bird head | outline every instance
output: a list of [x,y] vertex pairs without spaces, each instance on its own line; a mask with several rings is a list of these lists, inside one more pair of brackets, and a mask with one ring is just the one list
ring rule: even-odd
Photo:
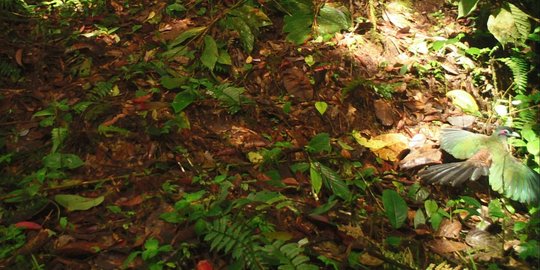
[[510,128],[505,126],[500,126],[502,127],[498,127],[494,133],[492,134],[498,136],[505,139],[509,137],[514,137],[519,138],[520,136],[519,134],[515,132]]

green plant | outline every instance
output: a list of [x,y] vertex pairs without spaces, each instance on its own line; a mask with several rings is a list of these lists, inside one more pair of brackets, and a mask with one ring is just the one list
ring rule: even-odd
[[380,96],[387,99],[391,98],[396,88],[402,83],[388,83],[376,82],[362,78],[358,78],[350,82],[342,91],[343,95],[347,95],[349,93],[353,91],[361,91],[365,89],[372,91],[376,93]]
[[277,7],[287,14],[284,19],[283,32],[287,33],[287,39],[292,42],[298,45],[303,43],[313,36],[319,37],[323,40],[327,40],[332,37],[335,33],[351,27],[352,23],[349,11],[345,7],[334,4],[327,3],[316,6],[312,1],[300,0],[289,0],[285,1],[281,1]]
[[173,247],[170,245],[159,245],[159,241],[154,238],[150,238],[145,241],[144,246],[142,251],[136,251],[131,253],[124,262],[123,267],[126,268],[137,256],[141,256],[142,259],[147,263],[148,269],[153,270],[161,270],[165,266],[171,268],[175,268],[176,266],[174,263],[161,260],[158,256],[159,254],[169,252],[173,250]]
[[204,240],[210,243],[210,251],[219,251],[227,254],[231,254],[232,258],[244,268],[257,269],[266,269],[265,253],[261,245],[259,236],[253,233],[253,230],[239,221],[232,221],[229,216],[224,216],[216,220],[207,224],[205,232]]
[[0,226],[0,259],[4,259],[11,255],[13,251],[14,251],[23,246],[26,240],[25,233],[24,235],[23,230],[12,225],[7,227],[3,226]]

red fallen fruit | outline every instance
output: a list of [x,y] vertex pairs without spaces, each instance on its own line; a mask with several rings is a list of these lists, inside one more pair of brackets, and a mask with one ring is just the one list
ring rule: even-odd
[[213,266],[212,265],[209,261],[205,260],[204,260],[197,262],[197,270],[213,270]]

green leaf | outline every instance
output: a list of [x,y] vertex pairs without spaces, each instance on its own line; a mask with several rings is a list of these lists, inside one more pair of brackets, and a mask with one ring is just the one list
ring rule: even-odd
[[175,113],[179,113],[196,100],[197,96],[194,92],[189,90],[185,90],[185,91],[178,93],[175,97],[171,105]]
[[496,199],[498,200],[491,200],[488,206],[488,212],[491,217],[502,218],[506,217],[505,216],[504,211],[503,213],[502,206],[500,200]]
[[329,4],[325,4],[323,8],[320,9],[319,14],[317,21],[318,25],[318,32],[320,35],[333,34],[342,30],[347,29],[351,27],[351,22],[349,12],[345,8],[339,7],[340,8],[333,7]]
[[104,196],[100,196],[95,198],[91,198],[83,197],[78,195],[64,194],[57,194],[54,198],[57,203],[64,207],[69,211],[75,211],[80,210],[82,211],[87,210],[93,207],[101,204],[104,200]]
[[226,23],[229,27],[238,32],[238,33],[240,37],[240,41],[242,42],[242,46],[246,52],[250,53],[253,49],[255,38],[251,28],[248,25],[241,17],[230,17],[232,18],[227,18]]
[[335,171],[328,167],[320,163],[316,162],[322,176],[325,183],[329,186],[333,193],[346,201],[348,201],[353,197],[347,185]]
[[384,190],[382,196],[383,204],[387,218],[388,218],[392,227],[396,229],[401,227],[406,219],[408,211],[408,207],[406,203],[400,195],[394,190]]
[[291,41],[297,45],[299,45],[307,41],[311,36],[311,26],[313,23],[313,13],[306,14],[300,13],[293,13],[293,16],[286,16],[284,19],[284,23],[283,32],[288,33],[287,40]]
[[317,194],[320,192],[322,185],[323,180],[318,168],[316,167],[318,162],[314,163],[311,163],[310,166],[310,177],[311,181],[312,189],[315,194]]
[[219,56],[217,60],[218,63],[226,65],[232,65],[232,61],[230,56],[226,50],[219,50]]
[[424,206],[428,217],[430,217],[434,214],[437,213],[438,207],[437,202],[433,200],[427,200],[424,202]]
[[326,112],[328,105],[326,102],[316,102],[315,105],[315,107],[320,114],[322,115]]
[[219,56],[218,48],[216,43],[212,36],[208,35],[204,37],[205,46],[200,59],[202,63],[202,64],[212,71],[214,68],[216,63]]
[[71,154],[51,153],[43,158],[43,165],[48,168],[55,169],[65,168],[70,169],[74,169],[84,165],[84,163],[77,155]]
[[204,27],[197,27],[189,29],[183,32],[177,37],[168,44],[168,48],[170,49],[182,43],[186,40],[199,34],[206,30],[206,29],[205,25]]
[[479,1],[480,0],[460,0],[458,4],[458,18],[464,17],[469,15],[471,12],[475,10]]
[[432,226],[434,230],[438,230],[439,227],[443,219],[443,215],[442,215],[438,212],[435,213],[431,215],[430,220]]
[[306,147],[307,152],[316,153],[325,151],[329,152],[331,151],[330,138],[328,133],[319,133],[312,138]]
[[481,208],[482,206],[480,202],[474,198],[467,196],[461,196],[460,198],[468,205],[473,206],[477,208]]
[[426,219],[424,214],[422,210],[420,209],[418,209],[415,214],[414,221],[414,228],[417,228],[418,226],[426,223]]
[[53,128],[51,132],[52,136],[52,141],[53,145],[51,151],[53,153],[55,153],[58,149],[59,145],[60,147],[66,138],[67,138],[68,132],[67,128]]
[[170,90],[173,89],[180,88],[180,86],[182,86],[186,80],[186,78],[180,77],[163,76],[160,80],[160,84],[165,88]]

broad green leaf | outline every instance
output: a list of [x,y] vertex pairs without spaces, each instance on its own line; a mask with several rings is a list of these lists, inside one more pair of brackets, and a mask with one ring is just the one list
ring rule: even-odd
[[441,215],[441,214],[437,212],[431,215],[433,216],[430,217],[430,221],[433,229],[437,231],[443,219],[443,215]]
[[316,102],[315,105],[315,107],[320,114],[322,115],[326,112],[328,105],[326,102]]
[[57,194],[54,198],[57,203],[64,207],[69,211],[75,211],[80,210],[82,211],[87,210],[102,203],[104,199],[104,196],[100,196],[95,198],[91,198],[83,197],[78,195],[64,194]]
[[418,226],[426,223],[426,219],[424,214],[422,210],[420,209],[418,209],[415,214],[414,221],[414,228],[417,228]]
[[318,18],[317,19],[318,32],[320,35],[331,34],[350,28],[351,26],[350,14],[345,8],[339,7],[340,8],[333,7],[329,4],[325,4],[323,8],[320,9]]
[[471,12],[475,10],[479,1],[480,0],[460,0],[458,4],[458,18],[464,17],[469,15]]
[[540,140],[538,137],[533,140],[527,142],[527,150],[530,154],[535,155],[539,155],[540,153]]
[[240,40],[245,51],[249,53],[253,50],[254,40],[255,42],[255,37],[252,31],[252,30],[244,20],[240,17],[231,17],[226,20],[228,26],[236,31],[237,31],[240,36]]
[[232,61],[230,56],[226,50],[219,50],[219,56],[217,60],[218,63],[226,65],[232,65]]
[[177,89],[181,87],[186,81],[186,78],[182,77],[176,77],[166,76],[162,76],[160,80],[160,84],[167,89],[171,90],[172,89]]
[[317,162],[310,164],[310,174],[312,189],[315,194],[317,194],[320,192],[322,185],[323,180],[321,175],[319,172],[319,168],[315,167],[318,165]]
[[53,128],[51,132],[52,136],[52,141],[53,145],[51,151],[53,153],[55,153],[62,144],[67,137],[68,133],[68,132],[67,128]]
[[408,211],[408,207],[406,203],[400,195],[394,190],[384,190],[382,196],[383,204],[387,218],[388,218],[392,227],[396,229],[401,227],[406,219]]
[[70,169],[74,169],[84,165],[84,163],[78,156],[73,154],[51,153],[43,158],[43,165],[48,168],[55,169],[65,168]]
[[307,151],[312,153],[316,153],[325,151],[329,152],[331,151],[330,138],[328,133],[319,133],[312,138],[306,147]]
[[49,116],[53,116],[55,115],[55,111],[53,107],[51,106],[43,110],[36,112],[32,117]]
[[183,32],[177,37],[168,44],[168,48],[170,49],[182,43],[186,40],[199,34],[206,30],[206,29],[205,25],[204,27],[197,27],[189,29]]
[[212,71],[214,68],[216,63],[219,56],[217,45],[213,37],[208,35],[204,37],[205,46],[200,58],[202,64]]
[[185,91],[178,93],[175,97],[171,105],[175,113],[179,113],[196,100],[197,96],[194,92],[189,90],[185,90]]
[[433,200],[427,200],[424,202],[424,206],[428,217],[430,217],[434,214],[437,213],[438,207],[437,202]]
[[324,165],[317,162],[318,163],[318,167],[323,178],[323,183],[330,187],[333,193],[346,201],[348,201],[353,197],[347,185],[335,171],[328,167]]
[[299,45],[307,41],[311,36],[311,26],[313,23],[313,13],[306,14],[298,13],[293,13],[293,16],[285,16],[284,21],[283,32],[287,32],[287,40],[291,41],[296,44]]
[[474,198],[467,196],[461,196],[460,198],[467,204],[473,206],[477,208],[481,208],[481,206],[482,206],[480,202]]

